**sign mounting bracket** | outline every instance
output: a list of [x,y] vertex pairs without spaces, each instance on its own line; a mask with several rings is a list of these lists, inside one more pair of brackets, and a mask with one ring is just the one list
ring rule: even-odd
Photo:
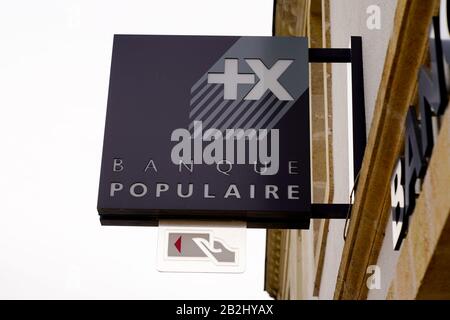
[[[366,144],[366,128],[365,111],[364,88],[363,60],[362,55],[362,38],[359,36],[351,36],[351,48],[309,48],[309,63],[351,63],[352,99],[353,159],[354,177],[356,177],[360,171],[364,155]],[[321,219],[346,219],[351,204],[312,204],[311,214],[312,218]]]

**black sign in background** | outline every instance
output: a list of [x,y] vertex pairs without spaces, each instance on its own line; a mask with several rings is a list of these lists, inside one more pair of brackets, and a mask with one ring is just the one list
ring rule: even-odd
[[[310,176],[310,155],[309,90],[304,92],[275,128],[280,130],[280,166],[278,174],[265,176],[254,173],[252,165],[234,165],[228,176],[218,172],[215,165],[195,165],[193,174],[185,169],[180,173],[178,167],[171,162],[171,150],[176,143],[169,140],[174,129],[189,127],[190,95],[191,86],[241,37],[132,36],[115,36],[112,61],[98,204],[98,209],[104,224],[155,224],[159,218],[178,218],[241,219],[260,226],[271,226],[288,221],[304,225],[309,220],[311,203]],[[139,198],[133,197],[128,190],[133,183],[144,183],[148,188],[147,194]],[[264,199],[265,185],[278,185],[279,199]],[[177,197],[177,183],[183,184],[183,192],[187,192],[188,184],[194,184],[193,196],[189,198]],[[223,196],[230,184],[238,186],[241,198],[230,197],[224,200]],[[299,200],[288,200],[287,185],[299,185]],[[288,161],[299,161],[299,175],[288,175]],[[167,183],[170,189],[155,198],[156,183]],[[125,188],[110,197],[110,183],[121,183]],[[115,158],[123,160],[124,171],[113,172],[113,162]],[[213,199],[204,199],[203,184],[209,184],[210,193],[217,196]],[[149,160],[154,160],[158,172],[151,168],[144,172]],[[255,198],[250,200],[248,187],[255,184]],[[305,61],[307,73],[307,49],[305,45]],[[282,58],[292,58],[283,53]],[[273,37],[259,37],[267,40]]]

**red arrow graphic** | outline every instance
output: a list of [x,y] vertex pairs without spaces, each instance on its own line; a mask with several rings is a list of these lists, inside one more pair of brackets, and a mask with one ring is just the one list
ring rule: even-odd
[[174,244],[179,253],[181,253],[181,246],[182,240],[182,236],[180,236],[176,241]]

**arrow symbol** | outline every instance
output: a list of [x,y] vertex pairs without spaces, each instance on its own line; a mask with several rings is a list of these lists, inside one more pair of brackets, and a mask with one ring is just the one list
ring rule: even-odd
[[182,236],[180,236],[175,242],[174,244],[179,253],[181,253],[181,246]]

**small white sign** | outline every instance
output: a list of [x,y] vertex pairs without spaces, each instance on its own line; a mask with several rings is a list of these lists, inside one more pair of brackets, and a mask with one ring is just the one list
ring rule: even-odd
[[193,272],[242,273],[245,269],[246,247],[246,222],[214,222],[192,221],[175,221],[161,220],[159,223],[158,237],[157,266],[158,271],[167,272]]

